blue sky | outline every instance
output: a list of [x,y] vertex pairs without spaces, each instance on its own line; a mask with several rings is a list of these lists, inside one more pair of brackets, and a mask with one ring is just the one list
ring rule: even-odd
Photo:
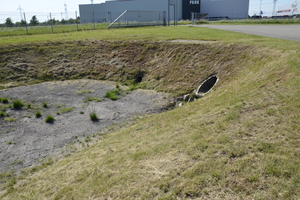
[[[47,1],[37,0],[0,0],[0,23],[4,23],[6,18],[11,17],[13,22],[20,21],[21,19],[20,13],[18,9],[20,4],[22,11],[26,13],[27,21],[35,14],[40,21],[44,21],[48,19],[50,11],[54,18],[60,20],[66,17],[64,13],[65,9],[64,4],[67,4],[68,16],[70,18],[75,18],[75,11],[79,12],[78,4],[88,4],[92,1],[88,0],[51,0]],[[254,15],[255,13],[259,14],[260,6],[261,4],[262,11],[268,16],[272,15],[273,5],[273,0],[250,0],[249,15]],[[277,0],[277,6],[295,2],[294,0]],[[106,0],[94,0],[94,3],[100,3]]]

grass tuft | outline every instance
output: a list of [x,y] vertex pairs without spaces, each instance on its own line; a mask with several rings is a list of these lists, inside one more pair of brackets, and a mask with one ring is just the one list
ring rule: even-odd
[[7,117],[3,119],[5,120],[3,121],[10,122],[16,122],[17,119],[12,117]]
[[47,108],[48,108],[48,104],[45,102],[43,102],[42,105],[42,107]]
[[8,115],[3,111],[0,111],[0,117],[4,117]]
[[16,109],[21,109],[24,105],[22,101],[18,100],[14,100],[13,103],[13,108]]
[[46,119],[45,117],[45,122],[48,123],[53,123],[55,119],[52,115],[47,115]]
[[93,121],[98,121],[99,119],[95,111],[92,111],[90,114],[90,119]]
[[108,98],[114,101],[119,99],[119,96],[118,95],[122,94],[120,93],[120,89],[116,89],[114,90],[109,91],[103,96],[106,98]]
[[57,112],[57,114],[65,113],[70,112],[74,109],[71,107],[63,107],[59,108],[59,110]]
[[4,97],[5,98],[0,98],[0,102],[4,104],[10,103],[9,102],[8,98]]
[[37,111],[35,114],[36,119],[37,118],[40,118],[42,115],[40,111]]

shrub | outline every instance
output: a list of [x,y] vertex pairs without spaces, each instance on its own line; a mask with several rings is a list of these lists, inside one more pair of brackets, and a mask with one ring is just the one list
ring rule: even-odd
[[82,111],[80,111],[80,114],[84,114],[84,112]]
[[16,109],[21,109],[24,105],[22,101],[18,100],[14,100],[13,103],[13,108]]
[[46,123],[53,123],[55,119],[54,118],[52,115],[48,115],[45,120]]
[[42,105],[45,109],[46,108],[48,107],[48,104],[45,102],[43,102]]
[[42,115],[40,111],[37,111],[35,114],[36,118],[40,118]]
[[31,108],[31,104],[27,104],[27,108],[30,109]]
[[90,119],[93,121],[98,121],[99,119],[95,111],[92,111],[90,114]]

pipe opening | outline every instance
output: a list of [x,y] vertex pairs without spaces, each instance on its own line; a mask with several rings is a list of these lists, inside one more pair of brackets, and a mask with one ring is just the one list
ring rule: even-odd
[[134,76],[134,79],[135,83],[141,83],[144,77],[145,73],[146,72],[140,71],[138,72],[136,72]]
[[208,77],[198,88],[196,91],[196,95],[198,96],[202,96],[206,94],[206,93],[210,91],[217,82],[218,81],[218,77],[215,75],[211,75],[213,76]]

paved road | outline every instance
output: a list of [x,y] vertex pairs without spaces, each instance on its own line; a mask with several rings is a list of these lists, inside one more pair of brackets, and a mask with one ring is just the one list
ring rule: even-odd
[[289,40],[296,41],[300,42],[300,25],[196,25],[194,26],[201,27],[205,27],[223,30],[231,31],[250,34],[258,35],[263,36],[276,38]]

